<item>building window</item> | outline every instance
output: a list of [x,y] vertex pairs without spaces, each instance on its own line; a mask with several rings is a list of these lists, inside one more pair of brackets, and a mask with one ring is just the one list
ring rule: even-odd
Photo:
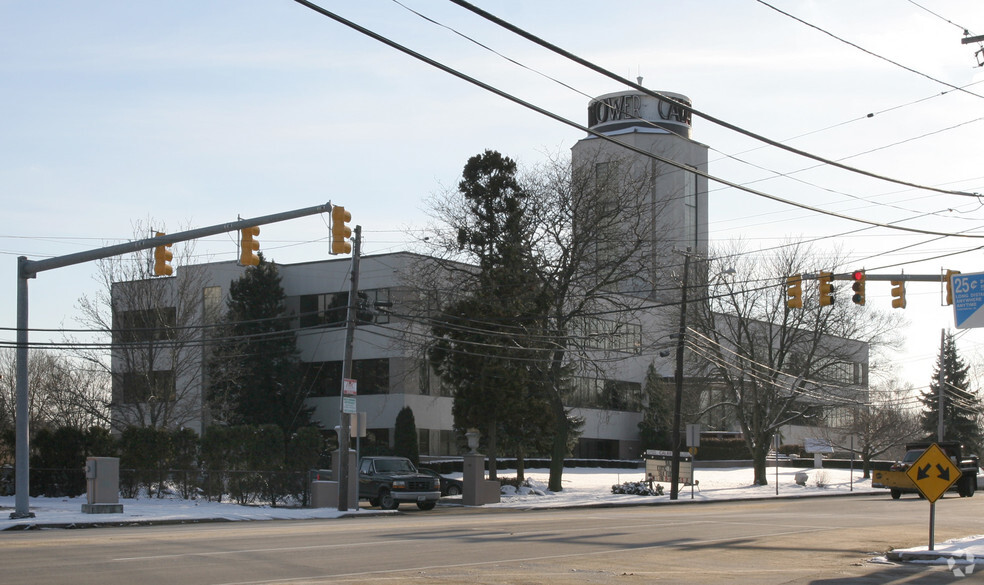
[[[327,361],[325,362],[307,362],[302,364],[303,377],[302,384],[310,397],[327,396],[339,396],[341,391],[342,375],[342,361]],[[359,395],[389,394],[389,358],[373,359],[353,360],[353,367],[352,378],[357,381],[357,391]]]
[[213,286],[203,288],[203,322],[207,325],[214,325],[222,322],[223,313],[222,290],[220,286]]
[[580,377],[576,377],[573,381],[572,387],[565,404],[570,407],[633,412],[642,412],[642,387],[640,383],[636,382]]
[[694,250],[698,249],[697,245],[698,241],[698,208],[697,185],[697,176],[695,172],[684,171],[683,214],[683,235],[685,246],[689,247]]
[[122,402],[126,404],[145,403],[153,401],[162,402],[171,402],[175,400],[175,385],[174,372],[170,370],[156,370],[148,372],[127,372],[118,375],[117,379],[121,386],[121,394]]
[[591,349],[640,353],[642,345],[642,328],[640,324],[620,322],[590,318],[586,318],[574,324],[572,329],[574,334],[578,339],[583,349]]
[[[346,323],[349,291],[342,292],[306,295],[299,296],[300,327],[344,327]],[[385,288],[360,291],[357,312],[358,323],[363,324],[379,323],[384,324],[389,322],[389,314],[376,308],[383,304],[388,304],[390,300],[390,289]]]
[[165,307],[163,308],[123,311],[115,315],[114,326],[115,342],[122,343],[148,342],[155,340],[170,340],[174,338],[176,323],[176,307]]

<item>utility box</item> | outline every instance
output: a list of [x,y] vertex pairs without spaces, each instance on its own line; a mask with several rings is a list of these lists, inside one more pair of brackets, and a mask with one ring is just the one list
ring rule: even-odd
[[119,459],[112,457],[89,457],[86,461],[85,470],[87,489],[87,502],[82,505],[82,513],[123,513],[123,506],[119,502]]

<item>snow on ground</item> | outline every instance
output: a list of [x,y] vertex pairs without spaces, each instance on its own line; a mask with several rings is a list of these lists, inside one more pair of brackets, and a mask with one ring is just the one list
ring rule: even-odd
[[[771,498],[777,497],[804,497],[838,495],[886,490],[871,487],[870,480],[862,480],[860,470],[834,469],[779,468],[777,482],[774,468],[769,469],[769,486],[752,486],[752,469],[742,468],[700,469],[695,470],[696,486],[681,486],[677,502],[669,500],[669,486],[664,483],[664,496],[642,496],[612,493],[612,485],[644,480],[644,469],[567,468],[563,475],[563,491],[556,493],[546,490],[549,471],[545,469],[527,469],[526,476],[531,487],[503,494],[500,503],[485,505],[491,508],[554,508],[599,505],[682,504],[701,501]],[[15,505],[14,496],[0,497],[0,530],[49,527],[59,528],[97,524],[118,525],[175,522],[220,521],[248,521],[278,519],[329,519],[344,516],[396,513],[366,507],[364,502],[359,510],[341,512],[332,508],[295,508],[260,505],[242,506],[229,502],[224,503],[166,498],[121,499],[124,509],[123,514],[83,514],[80,508],[87,498],[32,498],[29,503],[35,518],[9,519]],[[966,575],[973,571],[974,563],[984,564],[984,534],[938,544],[931,553],[926,546],[892,551],[888,558],[875,559],[945,564],[953,571]],[[440,506],[461,506],[461,497],[447,497],[441,499]],[[797,485],[794,475],[801,470],[809,475],[805,485]],[[514,470],[502,470],[499,477],[515,476]]]

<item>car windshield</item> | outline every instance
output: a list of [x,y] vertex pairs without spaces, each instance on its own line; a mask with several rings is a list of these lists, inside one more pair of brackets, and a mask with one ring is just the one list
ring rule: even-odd
[[911,450],[905,453],[903,460],[904,463],[913,463],[923,454],[924,450]]
[[376,460],[375,467],[376,471],[381,473],[402,472],[415,472],[415,469],[409,460]]

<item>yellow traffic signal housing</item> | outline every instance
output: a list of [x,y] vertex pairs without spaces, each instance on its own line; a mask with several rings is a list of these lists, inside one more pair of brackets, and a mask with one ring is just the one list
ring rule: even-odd
[[786,292],[787,299],[786,304],[788,308],[802,308],[802,280],[801,275],[798,274],[793,276],[787,277],[786,282],[787,289]]
[[352,231],[346,224],[352,219],[351,213],[347,212],[342,206],[334,206],[332,210],[332,223],[331,228],[332,238],[330,250],[330,254],[347,254],[351,252],[351,243],[346,240],[351,237]]
[[257,252],[260,246],[259,242],[255,238],[260,234],[260,228],[256,226],[241,229],[241,249],[240,264],[247,266],[255,266],[259,264],[259,259]]
[[903,309],[906,308],[905,289],[905,281],[901,280],[893,280],[891,283],[893,287],[891,293],[893,297],[892,304],[892,308],[899,308]]
[[[174,244],[165,244],[154,248],[154,265],[153,274],[160,276],[167,276],[172,275],[173,269],[170,263],[173,258],[172,252],[168,249]],[[156,237],[160,237],[166,234],[162,232],[156,232]]]
[[852,273],[852,277],[854,281],[852,288],[855,294],[853,295],[852,300],[855,304],[861,306],[865,305],[865,294],[866,276],[864,271],[860,270],[857,270]]
[[819,302],[820,306],[829,306],[833,304],[834,300],[834,290],[832,282],[833,276],[831,272],[820,271],[819,276]]
[[948,269],[945,274],[946,288],[946,305],[952,305],[953,303],[952,276],[961,274],[961,271],[953,270]]

